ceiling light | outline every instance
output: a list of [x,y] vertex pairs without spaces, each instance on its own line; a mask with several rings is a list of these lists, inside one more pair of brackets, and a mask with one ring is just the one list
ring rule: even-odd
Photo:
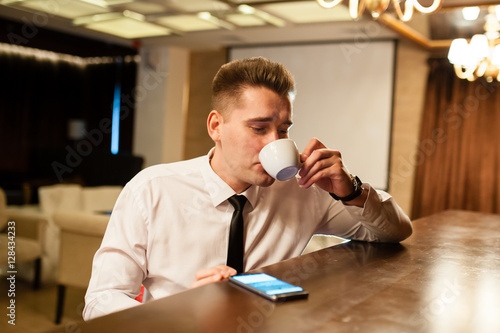
[[489,7],[489,13],[486,17],[485,34],[474,35],[469,44],[465,39],[461,38],[453,40],[449,50],[448,57],[451,64],[453,64],[457,76],[462,79],[473,81],[479,77],[483,77],[489,82],[495,80],[500,81],[500,45],[497,44],[500,28],[500,24],[496,17],[494,7]]
[[261,10],[253,8],[253,7],[246,5],[240,5],[237,10],[244,14],[250,14],[255,16],[263,20],[268,23],[278,27],[282,27],[285,26],[285,21],[279,18]]
[[209,12],[199,12],[197,16],[201,19],[214,24],[222,28],[224,28],[230,30],[234,30],[235,28],[236,27],[232,24],[228,22],[222,20],[214,16]]
[[83,2],[84,2],[98,6],[105,8],[109,7],[108,6],[108,3],[106,1],[102,0],[79,0]]
[[191,0],[187,1],[185,0],[181,1],[180,0],[176,1],[168,1],[169,7],[175,8],[184,12],[189,12],[193,13],[198,12],[204,12],[208,11],[213,12],[226,11],[232,8],[226,3],[220,1],[206,0]]
[[244,14],[254,14],[256,10],[252,7],[244,4],[242,5],[240,5],[237,7],[240,12]]
[[73,25],[78,26],[85,25],[98,22],[108,21],[122,18],[124,14],[115,12],[110,12],[112,13],[107,13],[78,17],[72,20]]
[[[131,3],[137,0],[102,0],[105,1],[108,6],[122,5],[125,4]],[[91,1],[93,0],[89,0]]]
[[479,15],[480,11],[480,8],[476,6],[472,7],[464,7],[462,10],[462,15],[465,20],[472,21],[477,19]]
[[[349,8],[350,16],[354,19],[358,19],[366,8],[371,14],[374,19],[378,18],[387,8],[391,0],[349,0]],[[399,19],[403,21],[409,21],[412,17],[414,9],[424,14],[428,14],[433,13],[441,7],[442,0],[434,0],[432,4],[428,7],[423,6],[416,0],[408,0],[404,1],[404,13],[401,7],[400,0],[392,0],[393,6]],[[322,7],[327,9],[335,7],[343,1],[341,0],[335,0],[331,1],[321,0],[315,0]]]
[[142,14],[128,10],[124,10],[126,11],[123,11],[123,16],[127,17],[140,21],[146,21],[146,17]]
[[185,32],[196,31],[211,30],[218,29],[219,26],[209,21],[201,19],[196,15],[176,15],[174,16],[167,16],[158,18],[155,22],[177,30]]
[[129,16],[123,15],[119,18],[110,19],[93,22],[85,25],[86,28],[117,36],[128,39],[144,38],[146,37],[163,36],[171,34],[171,31],[167,28],[151,23],[138,20]]
[[299,2],[279,3],[267,4],[259,7],[268,12],[278,15],[283,18],[294,23],[314,23],[323,22],[340,21],[351,20],[348,10],[345,6],[341,6],[328,10],[324,10],[315,3],[310,1],[297,1]]
[[253,26],[261,26],[266,25],[266,22],[258,17],[254,16],[255,15],[243,14],[229,14],[225,16],[226,20],[236,25],[244,27]]

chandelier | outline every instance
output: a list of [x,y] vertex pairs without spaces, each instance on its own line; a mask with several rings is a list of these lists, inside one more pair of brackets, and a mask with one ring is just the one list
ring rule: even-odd
[[[443,0],[434,0],[432,4],[428,7],[423,6],[416,0],[408,0],[404,1],[398,0],[392,0],[392,3],[395,11],[400,20],[405,22],[409,21],[412,17],[414,9],[424,14],[429,14],[434,12],[440,8]],[[349,0],[349,8],[350,16],[354,19],[358,19],[362,14],[365,9],[376,19],[387,9],[391,1],[391,0]],[[324,8],[332,8],[342,2],[342,0],[334,0],[330,1],[322,0],[316,0],[319,5]],[[404,9],[402,9],[401,2],[404,2]]]
[[499,37],[500,24],[495,14],[495,6],[488,7],[488,13],[486,17],[485,30],[485,34],[477,34],[473,36],[469,44],[465,38],[459,38],[452,41],[448,55],[449,62],[454,65],[455,73],[459,78],[473,81],[479,77],[484,77],[489,82],[495,80],[500,81],[500,45],[496,45]]

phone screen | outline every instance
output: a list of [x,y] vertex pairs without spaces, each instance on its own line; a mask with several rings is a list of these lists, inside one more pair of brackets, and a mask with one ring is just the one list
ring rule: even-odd
[[290,299],[303,298],[307,297],[308,293],[298,286],[293,285],[278,279],[270,275],[263,273],[252,274],[238,275],[230,277],[230,281],[238,285],[255,292],[269,299],[277,301],[278,300],[286,300]]

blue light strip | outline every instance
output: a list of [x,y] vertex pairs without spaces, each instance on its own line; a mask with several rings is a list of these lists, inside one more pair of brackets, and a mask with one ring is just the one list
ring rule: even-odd
[[119,152],[119,138],[120,116],[120,105],[121,87],[120,83],[115,83],[114,98],[113,105],[112,122],[111,145],[111,153],[115,155]]
[[[121,98],[121,84],[120,75],[117,75],[114,91],[113,107],[112,120],[111,147],[111,153],[115,155],[119,153],[119,136],[120,120]],[[121,68],[121,58],[119,58],[117,65],[119,71]]]

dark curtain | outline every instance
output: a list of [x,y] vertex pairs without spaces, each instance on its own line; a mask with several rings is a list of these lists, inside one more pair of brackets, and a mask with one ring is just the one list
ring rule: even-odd
[[63,62],[59,63],[47,60],[39,60],[33,56],[4,53],[0,51],[0,71],[2,78],[0,82],[0,146],[1,152],[0,171],[5,172],[23,173],[28,171],[30,152],[35,149],[57,147],[63,146],[68,143],[66,132],[67,120],[73,116],[77,116],[80,112],[78,102],[83,76],[83,69]]
[[[108,126],[103,130],[103,124],[110,124],[112,117],[114,92],[116,84],[120,83],[122,100],[121,107],[122,115],[120,125],[120,154],[130,154],[132,147],[132,134],[134,114],[134,102],[133,95],[136,77],[136,63],[132,61],[115,61],[83,65],[67,61],[42,59],[33,55],[23,55],[0,51],[0,150],[0,188],[18,187],[20,183],[34,179],[49,179],[58,182],[63,180],[54,171],[53,163],[58,162],[65,166],[68,153],[71,149],[83,151],[82,158],[87,158],[95,154],[110,154],[111,134]],[[71,118],[85,120],[87,132],[96,134],[93,140],[84,137],[83,144],[71,141],[68,136],[68,122]],[[72,167],[71,172],[67,168],[62,175],[65,180],[77,177],[77,167]]]
[[419,148],[415,158],[416,172],[412,214],[414,218],[425,216],[448,209],[458,209],[500,214],[500,169],[500,140],[498,134],[500,130],[500,84],[496,81],[489,83],[481,78],[473,82],[459,79],[447,59],[429,59],[430,71],[427,86],[425,106],[422,123]]

